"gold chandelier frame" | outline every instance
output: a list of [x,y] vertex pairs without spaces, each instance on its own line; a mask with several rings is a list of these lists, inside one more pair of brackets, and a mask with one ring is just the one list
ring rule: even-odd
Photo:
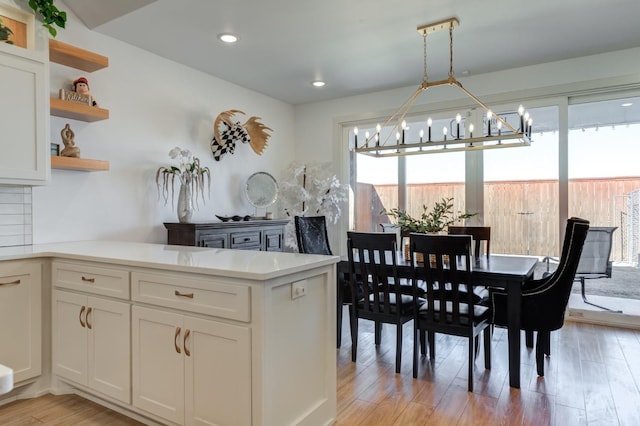
[[[382,126],[378,125],[376,134],[365,138],[365,142],[359,147],[357,140],[357,126],[354,130],[355,152],[376,157],[384,157],[416,155],[445,152],[471,151],[521,146],[531,146],[531,130],[532,120],[521,105],[518,111],[520,118],[520,126],[517,130],[502,117],[494,112],[477,97],[470,92],[456,79],[453,69],[453,29],[460,24],[456,17],[417,27],[418,33],[423,36],[424,70],[422,83],[410,97],[387,119]],[[473,124],[469,125],[468,137],[460,138],[459,133],[456,138],[447,139],[445,132],[444,140],[433,141],[430,137],[428,141],[412,142],[404,143],[405,119],[420,94],[436,86],[453,86],[458,88],[484,110],[488,120],[488,131],[486,135],[473,137]],[[446,79],[429,82],[427,71],[427,35],[446,29],[449,30],[450,47],[449,52],[449,73]],[[394,124],[384,141],[380,141],[380,129],[389,127],[393,122]],[[491,119],[496,120],[498,134],[491,134]],[[388,143],[393,135],[402,133],[402,140],[397,135],[395,143]],[[456,121],[460,122],[459,114]]]

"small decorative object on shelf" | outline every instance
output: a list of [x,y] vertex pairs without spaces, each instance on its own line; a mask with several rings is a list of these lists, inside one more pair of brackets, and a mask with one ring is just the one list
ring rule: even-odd
[[202,167],[198,158],[193,156],[190,151],[175,147],[169,153],[170,159],[178,159],[178,166],[163,166],[159,168],[156,173],[156,183],[158,191],[158,195],[163,197],[166,205],[169,197],[169,192],[171,192],[172,207],[174,198],[174,186],[176,175],[181,185],[180,186],[178,200],[178,220],[182,223],[190,222],[194,209],[198,209],[198,195],[201,194],[203,204],[205,200],[204,196],[205,182],[207,185],[207,194],[210,194],[211,178],[211,174],[208,167]]
[[51,155],[54,156],[59,156],[60,154],[60,146],[59,144],[51,143],[50,145]]
[[61,132],[61,136],[65,147],[60,154],[61,156],[65,157],[69,157],[80,158],[80,150],[77,146],[76,148],[74,139],[75,135],[69,124],[67,123]]
[[73,91],[63,90],[65,89],[60,89],[59,94],[60,99],[68,101],[76,102],[86,104],[92,106],[99,106],[95,100],[92,96],[89,89],[88,81],[85,77],[81,77],[73,81]]
[[219,161],[222,156],[227,153],[234,154],[236,142],[249,143],[253,150],[260,156],[267,145],[267,139],[271,136],[266,131],[272,129],[259,122],[260,117],[251,116],[243,125],[238,121],[234,123],[233,118],[236,113],[244,114],[244,112],[237,110],[228,110],[219,114],[213,124],[214,136],[211,143],[211,149],[215,160]]

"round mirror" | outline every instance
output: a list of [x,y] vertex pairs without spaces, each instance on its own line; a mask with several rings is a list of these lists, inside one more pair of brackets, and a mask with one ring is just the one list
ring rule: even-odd
[[245,193],[247,198],[252,205],[257,208],[266,208],[276,201],[278,193],[278,186],[276,180],[269,173],[263,172],[256,172],[250,176],[247,180],[245,188]]

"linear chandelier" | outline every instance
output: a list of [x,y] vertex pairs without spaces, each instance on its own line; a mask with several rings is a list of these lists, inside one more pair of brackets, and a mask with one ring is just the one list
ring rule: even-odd
[[[519,124],[511,125],[505,117],[509,114],[500,115],[495,113],[477,97],[463,87],[461,83],[455,78],[453,68],[453,29],[460,24],[457,18],[450,18],[442,21],[417,27],[418,33],[423,36],[424,63],[423,81],[418,88],[382,125],[378,124],[373,135],[366,133],[364,142],[358,147],[358,127],[353,128],[355,152],[375,157],[383,157],[417,155],[434,153],[481,150],[530,145],[532,119],[521,104],[518,110]],[[420,129],[420,139],[415,141],[405,141],[405,132],[407,125],[405,118],[410,111],[419,95],[430,88],[439,86],[453,86],[458,88],[483,109],[483,123],[486,123],[486,133],[483,126],[474,136],[474,125],[464,120],[459,113],[455,118],[456,133],[453,132],[453,119],[450,126],[443,127],[442,139],[432,137],[432,118],[427,119],[427,136],[424,138],[424,129]],[[448,28],[450,37],[449,73],[447,79],[429,82],[427,71],[427,52],[426,43],[427,35]],[[381,140],[381,130],[392,126],[385,139]]]

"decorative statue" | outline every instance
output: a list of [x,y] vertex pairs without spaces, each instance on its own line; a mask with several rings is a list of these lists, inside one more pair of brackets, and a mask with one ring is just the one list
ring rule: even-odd
[[65,147],[61,152],[60,155],[65,157],[69,157],[80,158],[80,149],[75,146],[74,137],[75,135],[71,128],[69,124],[67,123],[61,132],[61,136]]
[[244,143],[249,143],[253,150],[260,156],[267,145],[267,140],[270,135],[266,131],[272,129],[259,122],[260,117],[251,116],[243,125],[238,121],[234,123],[233,118],[236,113],[244,114],[244,112],[237,110],[228,110],[219,114],[215,121],[213,126],[214,134],[211,144],[211,149],[215,160],[219,161],[222,156],[228,152],[232,154],[234,153],[236,141],[240,141]]
[[89,96],[91,99],[91,106],[97,106],[97,102],[95,100],[91,95],[89,86],[88,81],[85,77],[81,77],[73,81],[73,87],[74,91],[82,95]]

